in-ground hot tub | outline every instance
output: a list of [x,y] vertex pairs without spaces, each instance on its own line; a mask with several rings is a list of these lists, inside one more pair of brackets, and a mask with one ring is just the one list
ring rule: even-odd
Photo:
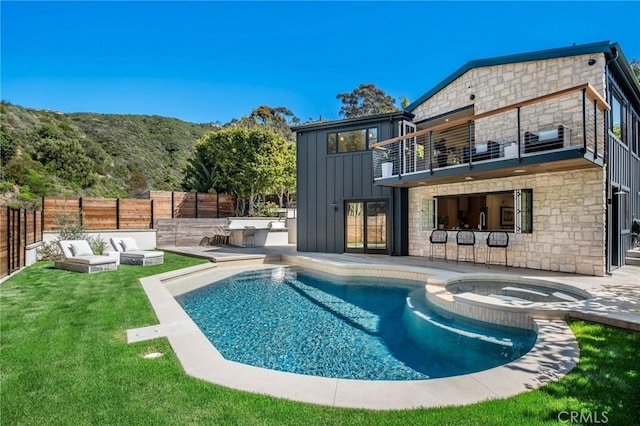
[[592,296],[587,291],[571,285],[549,281],[518,277],[485,274],[452,279],[443,284],[427,284],[426,296],[429,301],[444,310],[472,319],[495,324],[527,328],[533,328],[533,319],[564,319],[571,310],[577,308]]
[[562,302],[576,302],[588,299],[590,294],[578,288],[557,283],[533,282],[524,282],[517,280],[508,281],[480,280],[464,280],[451,283],[446,286],[447,290],[454,294],[468,293],[472,293],[504,300],[518,301],[522,303],[531,302],[543,302],[547,303]]

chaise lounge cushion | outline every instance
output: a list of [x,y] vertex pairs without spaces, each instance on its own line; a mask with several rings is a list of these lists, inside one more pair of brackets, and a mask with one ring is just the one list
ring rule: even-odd
[[134,251],[126,251],[121,254],[125,256],[125,257],[138,258],[147,258],[162,257],[165,253],[161,251],[150,251],[136,250]]
[[63,240],[58,242],[58,244],[62,252],[66,262],[78,264],[91,265],[98,265],[115,263],[114,259],[108,256],[94,255],[87,241],[85,240]]
[[82,256],[68,258],[65,259],[66,262],[81,264],[90,265],[97,265],[104,264],[115,263],[114,258],[108,256],[94,255],[86,255]]
[[86,240],[77,240],[79,241],[74,241],[70,243],[71,251],[74,257],[81,256],[91,256],[94,254],[90,246]]

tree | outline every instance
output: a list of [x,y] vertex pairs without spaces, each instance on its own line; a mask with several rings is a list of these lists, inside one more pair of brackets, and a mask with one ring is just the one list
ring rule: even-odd
[[294,115],[292,111],[285,107],[271,107],[266,105],[262,105],[252,110],[250,115],[231,122],[233,124],[237,124],[249,127],[260,126],[265,126],[274,130],[286,140],[290,142],[295,142],[295,136],[289,126],[300,122],[299,118]]
[[[196,158],[200,156],[200,160],[209,174],[215,176],[215,190],[223,189],[237,196],[237,209],[240,213],[244,213],[244,204],[249,203],[248,213],[252,215],[254,202],[258,194],[274,193],[280,184],[280,179],[285,173],[287,147],[288,143],[273,129],[263,126],[257,126],[249,127],[241,125],[235,125],[222,128],[208,133],[196,142]],[[198,173],[194,168],[188,178],[196,178]]]
[[638,80],[640,80],[640,60],[639,62],[637,58],[636,60],[635,58],[631,60],[630,63],[631,68],[635,75]]
[[373,84],[362,84],[350,93],[341,93],[336,96],[343,104],[340,110],[340,115],[346,118],[352,118],[398,111],[395,105],[395,100]]
[[185,173],[185,179],[183,184],[183,188],[188,191],[193,190],[203,193],[214,192],[218,192],[219,188],[217,186],[218,180],[212,164],[203,157],[202,153],[197,152],[195,157],[191,161]]
[[277,181],[276,193],[279,199],[279,206],[284,208],[284,196],[287,195],[287,201],[289,201],[289,195],[295,191],[296,185],[296,144],[289,143],[284,146],[283,156],[284,154],[284,160],[282,173],[278,176]]
[[91,186],[95,182],[94,169],[94,162],[86,155],[81,143],[77,140],[60,140],[52,138],[40,139],[36,146],[36,159],[46,166],[46,168],[55,173],[62,178],[67,180],[71,183],[84,188]]

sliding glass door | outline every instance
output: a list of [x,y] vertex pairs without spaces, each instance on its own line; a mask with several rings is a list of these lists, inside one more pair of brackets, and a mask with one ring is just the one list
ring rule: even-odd
[[347,252],[374,253],[387,253],[387,202],[381,201],[350,201],[346,203],[345,233],[346,239],[345,248]]

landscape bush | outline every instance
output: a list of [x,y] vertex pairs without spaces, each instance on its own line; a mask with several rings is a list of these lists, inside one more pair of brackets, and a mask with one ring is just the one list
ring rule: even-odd
[[38,256],[39,260],[59,260],[63,258],[62,253],[58,245],[58,241],[73,240],[86,240],[89,244],[94,254],[99,255],[103,254],[108,247],[108,243],[104,241],[100,235],[95,236],[87,235],[86,230],[81,223],[79,214],[64,212],[57,212],[53,214],[53,229],[58,231],[57,237],[54,241],[42,243],[38,250]]

